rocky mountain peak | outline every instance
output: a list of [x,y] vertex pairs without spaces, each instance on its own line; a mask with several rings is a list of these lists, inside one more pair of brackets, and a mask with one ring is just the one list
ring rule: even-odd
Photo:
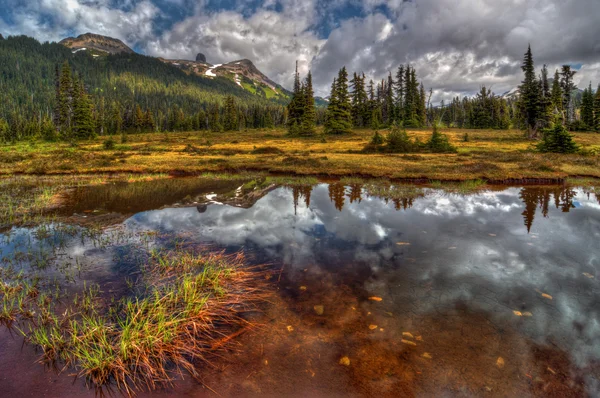
[[202,53],[198,53],[196,56],[196,62],[200,62],[205,63],[207,62],[206,56]]
[[131,53],[135,52],[120,40],[110,37],[92,33],[85,33],[75,38],[71,37],[62,40],[58,43],[74,50],[92,49],[103,52],[112,54],[119,53]]

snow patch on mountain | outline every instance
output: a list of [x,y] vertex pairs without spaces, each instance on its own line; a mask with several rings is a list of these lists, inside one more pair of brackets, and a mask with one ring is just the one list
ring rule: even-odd
[[223,65],[221,64],[217,64],[208,69],[205,73],[205,75],[210,77],[214,77],[218,76],[212,71],[215,69]]

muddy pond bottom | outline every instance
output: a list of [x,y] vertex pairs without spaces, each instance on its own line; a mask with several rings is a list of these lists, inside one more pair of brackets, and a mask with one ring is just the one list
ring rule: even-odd
[[[71,193],[71,201],[62,211],[69,221],[84,229],[93,217],[125,236],[153,233],[211,245],[232,252],[243,250],[256,264],[268,264],[273,271],[269,283],[276,294],[255,319],[261,325],[240,334],[228,350],[210,365],[199,365],[200,382],[186,375],[168,388],[139,396],[248,396],[333,397],[338,396],[497,397],[583,397],[600,395],[600,200],[582,189],[559,187],[508,187],[462,195],[426,188],[388,199],[368,192],[362,186],[337,184],[244,190],[231,181],[215,187],[189,185],[161,202],[149,187],[133,195],[126,186],[83,188]],[[1,330],[0,335],[0,396],[94,396],[81,379],[74,382],[67,369],[60,375],[34,362],[39,355],[18,336]],[[67,239],[64,244],[66,256],[98,259],[86,277],[118,291],[131,271],[126,265],[128,253],[124,248],[107,250]],[[15,252],[15,242],[33,234],[32,230],[13,228],[11,240],[4,239],[3,254]]]

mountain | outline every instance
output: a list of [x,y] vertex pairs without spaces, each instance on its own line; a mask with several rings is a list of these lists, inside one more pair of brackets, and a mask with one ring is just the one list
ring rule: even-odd
[[[508,91],[501,95],[502,98],[515,100],[519,98],[520,93],[518,87],[516,87]],[[571,94],[573,99],[577,101],[580,100],[583,94],[583,90],[579,89],[580,88],[575,88],[572,92]],[[554,79],[549,77],[548,81],[551,88],[552,86]]]
[[[207,78],[223,77],[252,94],[271,100],[290,101],[292,93],[273,81],[264,74],[249,60],[243,59],[224,64],[212,65],[206,62],[205,54],[198,54],[195,61],[158,58],[160,61],[183,70],[187,74],[191,74]],[[94,58],[104,55],[126,53],[131,54],[136,53],[120,40],[111,37],[90,33],[85,33],[76,38],[70,37],[62,40],[58,43],[67,47],[74,52],[85,51],[91,53]]]
[[134,53],[134,51],[125,44],[121,40],[109,37],[91,33],[86,33],[75,38],[71,37],[63,39],[59,43],[73,50],[74,52],[87,50],[96,52],[97,51],[108,54],[129,53]]
[[[104,37],[85,35],[79,38],[64,40],[61,45],[55,42],[41,43],[33,38],[25,36],[12,36],[0,38],[0,85],[3,99],[0,103],[0,141],[19,140],[41,134],[42,125],[49,139],[54,139],[52,129],[48,127],[56,114],[56,76],[66,67],[83,83],[92,103],[94,121],[98,134],[115,133],[121,131],[184,131],[208,129],[221,130],[226,119],[223,105],[228,97],[235,97],[240,125],[244,128],[257,128],[281,126],[285,118],[285,107],[289,100],[283,95],[268,95],[269,81],[249,63],[242,62],[221,68],[206,65],[204,73],[191,73],[173,62],[131,52],[119,41]],[[247,75],[253,86],[262,88],[253,92],[243,87]],[[214,76],[206,75],[208,68],[215,69]],[[236,72],[240,83],[236,83]]]
[[253,94],[269,99],[276,99],[287,100],[291,99],[292,93],[273,81],[264,74],[248,59],[237,60],[229,63],[213,65],[209,63],[200,61],[178,60],[172,60],[159,58],[161,61],[177,67],[181,69],[186,73],[209,78],[222,77],[230,80],[243,89]]

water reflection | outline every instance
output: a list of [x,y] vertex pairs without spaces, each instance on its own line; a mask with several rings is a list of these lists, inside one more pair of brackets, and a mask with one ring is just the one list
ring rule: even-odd
[[[532,187],[485,191],[470,195],[456,195],[430,189],[407,198],[384,199],[367,193],[365,189],[339,184],[320,184],[313,187],[281,188],[270,191],[247,209],[216,204],[208,205],[203,212],[184,208],[145,212],[135,215],[126,222],[127,228],[176,232],[233,249],[246,248],[260,260],[284,264],[282,299],[285,304],[274,317],[299,332],[291,337],[283,324],[276,324],[283,332],[268,337],[267,343],[274,352],[299,343],[312,363],[323,357],[329,358],[328,366],[337,366],[335,356],[349,351],[358,364],[350,371],[373,391],[415,394],[415,385],[395,373],[401,369],[417,378],[415,367],[421,369],[425,352],[438,360],[427,376],[440,385],[455,383],[468,387],[466,395],[478,395],[491,387],[496,395],[512,396],[525,389],[537,396],[563,390],[562,396],[575,396],[598,391],[600,348],[600,250],[597,243],[600,236],[600,205],[582,190],[562,187]],[[405,332],[422,336],[426,344],[412,339],[416,346],[402,344]],[[423,381],[428,394],[444,392]],[[314,306],[324,306],[327,316],[314,315]],[[499,373],[498,358],[506,362],[506,373]],[[561,373],[563,381],[558,383],[548,368]],[[382,298],[382,305],[376,305],[367,299],[373,296]],[[398,383],[390,391],[379,384]],[[328,344],[315,346],[316,335]],[[291,370],[277,369],[289,378]],[[534,218],[539,206],[542,217]],[[353,336],[351,345],[344,336]]]
[[[233,250],[245,249],[259,262],[269,262],[280,271],[277,297],[266,311],[266,328],[242,338],[239,351],[206,377],[222,396],[335,396],[345,395],[424,396],[591,396],[600,394],[600,246],[600,200],[593,192],[567,187],[504,187],[462,195],[425,187],[387,187],[340,183],[276,187],[267,181],[231,182],[219,186],[186,178],[179,189],[175,180],[161,185],[102,188],[101,195],[94,194],[96,188],[81,189],[73,196],[75,205],[62,211],[83,214],[92,219],[97,210],[122,214],[121,235],[136,237],[146,232],[213,244]],[[103,259],[102,271],[123,277],[129,270],[126,259],[136,255],[128,245],[109,249],[104,257],[88,245],[71,243],[66,253]],[[13,243],[0,241],[5,258],[25,236],[16,234]],[[204,391],[185,384],[185,395],[202,396]],[[350,358],[350,366],[338,365],[342,356]]]

